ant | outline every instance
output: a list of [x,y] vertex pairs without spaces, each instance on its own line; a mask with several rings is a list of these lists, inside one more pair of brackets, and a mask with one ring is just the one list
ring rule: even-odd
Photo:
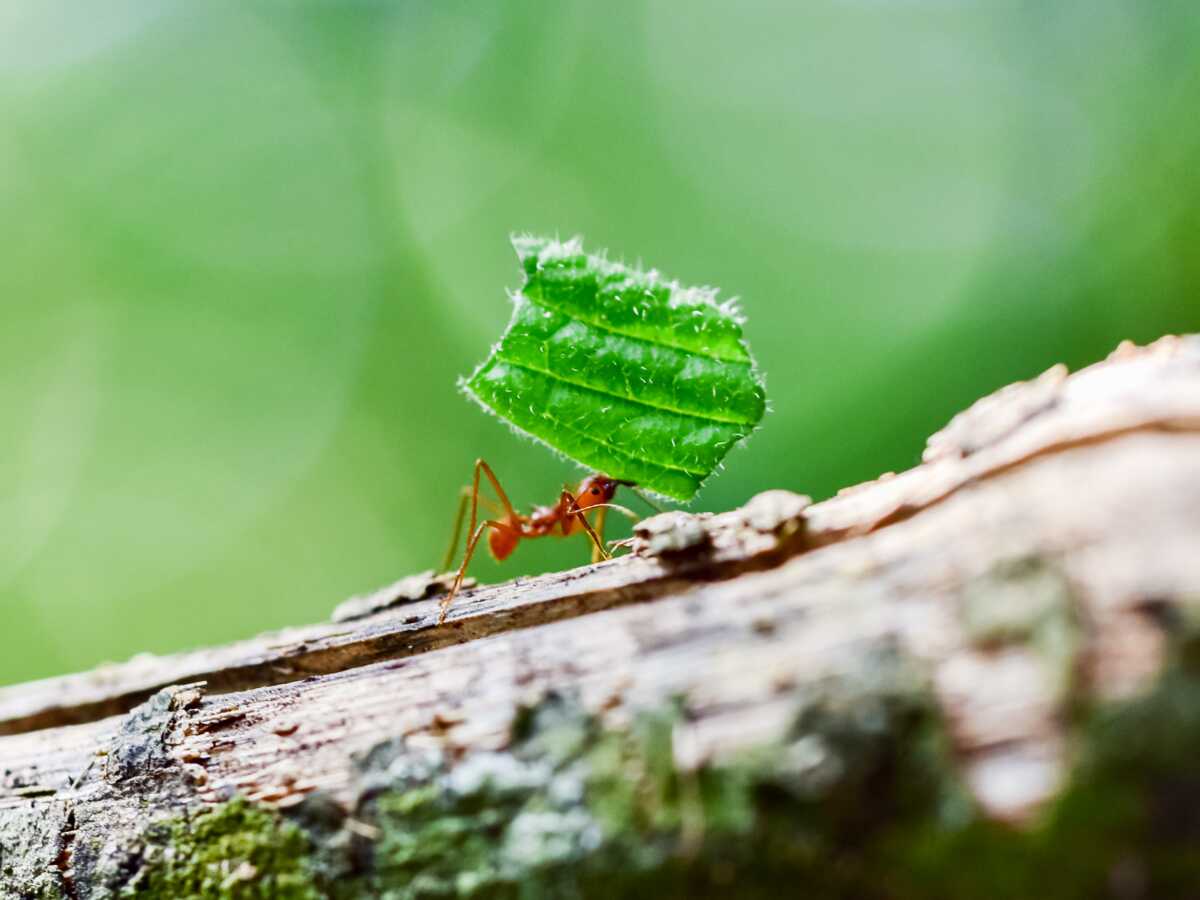
[[[442,568],[448,571],[461,534],[462,519],[469,499],[470,505],[470,522],[465,553],[449,592],[441,602],[438,624],[444,622],[450,605],[459,591],[478,542],[488,529],[488,547],[494,559],[501,563],[513,553],[521,540],[552,536],[568,536],[584,530],[592,543],[592,562],[611,559],[602,540],[606,510],[612,507],[635,521],[639,518],[632,511],[611,502],[619,486],[636,487],[634,482],[611,478],[602,474],[592,474],[583,479],[574,492],[565,484],[555,505],[537,507],[528,515],[518,513],[512,506],[492,469],[484,459],[478,459],[475,464],[472,487],[463,489],[451,541]],[[486,476],[493,488],[502,509],[480,495],[480,473]],[[499,518],[486,519],[477,525],[477,511],[480,501]],[[588,521],[586,513],[596,509],[596,527]]]

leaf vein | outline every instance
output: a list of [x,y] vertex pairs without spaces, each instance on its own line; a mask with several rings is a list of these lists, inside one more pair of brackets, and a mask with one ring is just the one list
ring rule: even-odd
[[653,339],[621,329],[581,314],[576,310],[557,305],[548,299],[546,290],[541,288],[536,299],[521,291],[521,296],[529,303],[541,306],[561,315],[564,315],[609,334],[639,341],[655,346],[665,347],[705,358],[716,362],[741,364],[751,369],[752,363],[748,357],[732,357],[712,352],[708,352],[681,344],[661,339]]
[[496,356],[507,364],[544,376],[575,387],[587,390],[602,396],[620,400],[653,410],[698,420],[702,422],[745,426],[753,428],[756,423],[745,419],[726,418],[710,415],[704,415],[667,406],[654,404],[630,395],[602,389],[596,386],[567,378],[558,373],[530,365],[527,361],[515,359],[506,353],[503,344]]

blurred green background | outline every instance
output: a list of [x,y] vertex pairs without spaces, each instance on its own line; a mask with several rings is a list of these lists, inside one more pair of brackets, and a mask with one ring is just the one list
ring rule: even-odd
[[[582,234],[587,245],[741,297],[774,412],[700,497],[697,508],[724,508],[774,485],[818,495],[917,462],[925,437],[978,395],[1057,363],[1088,364],[1120,341],[1200,328],[1200,165],[1200,3],[876,0],[794,3],[111,2],[11,2],[0,5],[0,291],[4,312],[0,334],[0,683],[44,676],[146,651],[163,652],[324,618],[337,601],[438,561],[460,487],[477,455],[487,456],[519,505],[550,499],[575,470],[486,417],[456,392],[455,379],[483,358],[509,317],[505,290],[519,284],[509,231]],[[481,561],[475,574],[489,580],[585,561],[583,540],[525,545],[504,568]]]

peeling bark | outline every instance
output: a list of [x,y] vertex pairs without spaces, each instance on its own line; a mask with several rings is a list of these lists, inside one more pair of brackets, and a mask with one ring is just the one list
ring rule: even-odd
[[[814,896],[1021,896],[1019,888],[950,879],[950,853],[985,852],[1014,872],[1048,845],[1096,848],[1088,867],[1063,867],[1061,896],[1160,896],[1181,869],[1158,851],[1176,835],[1192,835],[1190,819],[1144,798],[1190,789],[1200,730],[1189,730],[1189,706],[1160,699],[1189,696],[1194,622],[1200,622],[1200,338],[1166,338],[1147,348],[1121,347],[1106,361],[1070,376],[1061,366],[981,400],[930,439],[922,464],[818,503],[772,491],[729,513],[656,517],[640,526],[630,555],[583,568],[463,592],[441,627],[425,585],[406,580],[339,613],[341,621],[296,628],[239,643],[0,689],[0,895],[18,897],[106,897],[142,889],[245,897],[269,882],[277,896],[471,894],[427,845],[448,816],[471,842],[455,848],[479,893],[508,897],[514,878],[542,885],[543,896],[594,895],[621,871],[654,880],[655,896],[713,893],[731,871],[748,894],[757,877],[804,876]],[[1070,817],[1114,772],[1142,792],[1119,828],[1100,816]],[[563,704],[587,742],[558,757],[543,729],[524,739],[523,723]],[[666,798],[649,810],[630,800],[618,825],[605,818],[625,776],[586,747],[608,747],[630,766],[628,780]],[[482,800],[513,818],[477,835],[465,810]],[[1105,723],[1133,721],[1173,736],[1148,749]],[[666,722],[667,760],[633,739],[645,721]],[[552,818],[557,844],[529,838],[534,806]],[[570,772],[580,796],[569,804],[550,789]],[[397,841],[420,821],[426,844]],[[932,881],[897,883],[897,865]],[[823,847],[819,859],[795,855],[800,845]],[[465,772],[493,773],[468,791]],[[741,855],[750,834],[764,855]],[[678,798],[706,784],[695,803]],[[651,882],[621,883],[634,895]]]

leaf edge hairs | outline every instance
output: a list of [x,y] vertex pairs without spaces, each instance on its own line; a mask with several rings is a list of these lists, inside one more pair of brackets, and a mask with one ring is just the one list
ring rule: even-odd
[[732,448],[756,430],[766,410],[765,383],[742,332],[743,319],[733,300],[718,302],[716,288],[682,286],[676,281],[584,251],[579,236],[566,241],[521,234],[511,238],[524,274],[524,284],[512,295],[513,317],[488,356],[458,387],[486,411],[502,419],[515,431],[590,470],[633,481],[650,494],[681,502],[690,501]]

